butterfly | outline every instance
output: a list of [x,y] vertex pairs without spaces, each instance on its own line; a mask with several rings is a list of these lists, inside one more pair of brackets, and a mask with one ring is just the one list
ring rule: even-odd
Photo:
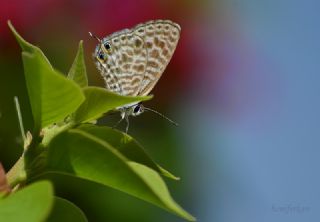
[[[96,38],[99,42],[93,55],[94,61],[106,84],[107,91],[108,90],[124,96],[147,96],[159,80],[172,57],[177,45],[180,35],[181,29],[179,25],[169,20],[152,20],[147,22],[139,24],[130,29],[124,29],[114,33],[106,37],[101,40],[97,37],[89,32],[92,37]],[[157,113],[171,122],[177,124],[158,112],[149,108],[143,106],[141,102],[132,104],[128,104],[117,109],[121,112],[121,119],[116,125],[125,119],[127,123],[126,133],[128,131],[129,125],[129,116],[137,116],[147,110]]]

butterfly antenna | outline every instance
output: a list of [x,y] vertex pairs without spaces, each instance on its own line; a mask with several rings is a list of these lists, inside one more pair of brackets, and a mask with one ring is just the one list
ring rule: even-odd
[[156,114],[157,114],[163,118],[167,120],[171,123],[176,126],[178,126],[178,123],[175,122],[167,117],[161,113],[157,111],[150,108],[144,107],[145,110],[150,111]]
[[89,31],[89,35],[94,38],[98,40],[100,42],[101,42],[100,38],[99,38],[95,35],[90,32]]

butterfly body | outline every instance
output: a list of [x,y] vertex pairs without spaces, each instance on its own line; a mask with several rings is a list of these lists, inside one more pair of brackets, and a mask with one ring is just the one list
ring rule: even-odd
[[[180,35],[181,27],[177,24],[168,20],[153,20],[148,22],[139,24],[131,29],[124,29],[114,33],[106,37],[101,40],[97,38],[99,42],[93,55],[95,63],[105,81],[107,89],[118,94],[126,96],[144,96],[149,94],[163,73],[173,54],[177,45]],[[143,111],[141,103],[131,104],[118,108],[121,113],[122,119],[128,119],[127,117],[131,115],[135,116],[141,114]]]

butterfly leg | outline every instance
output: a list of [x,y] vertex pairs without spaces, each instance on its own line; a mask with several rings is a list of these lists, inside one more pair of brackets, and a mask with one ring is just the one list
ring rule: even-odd
[[121,119],[111,128],[114,129],[122,122],[122,121],[125,117],[125,113],[122,109],[120,112],[121,112]]
[[128,133],[129,125],[129,116],[127,115],[126,114],[125,119],[127,124],[126,129],[126,135]]
[[121,123],[124,118],[121,118],[113,127],[112,125],[112,129],[114,129]]

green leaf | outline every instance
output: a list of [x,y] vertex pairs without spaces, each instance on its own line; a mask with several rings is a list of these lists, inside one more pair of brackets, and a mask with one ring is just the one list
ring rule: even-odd
[[5,198],[0,199],[0,221],[21,222],[41,222],[45,220],[49,214],[53,204],[53,189],[51,184],[47,181],[42,181],[30,185],[10,195]]
[[152,96],[136,97],[122,96],[99,87],[84,87],[83,90],[86,99],[81,105],[75,114],[74,121],[78,123],[83,122],[88,122],[96,119],[100,117],[105,113],[116,108],[128,104],[148,100],[152,98]]
[[20,46],[22,50],[26,52],[33,53],[37,52],[42,58],[45,63],[46,63],[49,68],[53,69],[49,61],[41,50],[41,49],[35,46],[23,39],[15,29],[11,22],[12,21],[8,21],[8,25],[16,39]]
[[83,42],[82,39],[79,43],[78,51],[74,61],[68,74],[68,78],[73,80],[75,82],[81,87],[85,87],[88,86],[88,81],[87,76],[85,63],[84,58],[83,46]]
[[76,84],[69,80],[53,69],[50,63],[41,50],[37,47],[24,40],[18,33],[9,20],[8,25],[17,40],[17,41],[24,52],[22,53],[24,65],[26,82],[35,125],[35,131],[38,131],[42,128],[62,119],[77,109],[84,99],[84,97],[80,89]]
[[156,206],[127,194],[104,185],[69,175],[54,173],[46,173],[40,178],[50,179],[54,185],[56,195],[70,201],[80,208],[84,213],[89,221],[98,222],[114,221],[115,222],[125,222],[132,221],[147,222],[154,221],[155,215],[163,217],[162,215],[167,218],[166,212],[160,212]]
[[59,197],[55,197],[54,205],[52,210],[46,222],[68,222],[72,221],[81,222],[87,222],[86,216],[84,214],[81,210],[81,209],[71,202],[65,199]]
[[43,128],[51,124],[62,120],[77,109],[84,100],[84,96],[79,86],[72,81],[68,79],[58,72],[50,68],[41,55],[37,52],[32,53],[22,52],[28,94],[35,123],[36,129]]
[[138,174],[147,185],[154,193],[160,200],[163,203],[159,206],[169,210],[174,213],[190,221],[195,221],[196,219],[188,213],[182,208],[173,200],[165,183],[157,172],[141,164],[134,162],[128,162],[130,167]]
[[145,165],[153,169],[159,173],[171,179],[178,180],[181,178],[175,176],[155,163],[140,144],[130,136],[122,132],[113,129],[109,127],[99,127],[95,125],[87,124],[83,124],[78,128],[105,141],[116,149],[129,160]]
[[62,133],[55,137],[48,146],[47,166],[45,171],[70,175],[102,184],[108,186],[149,202],[169,211],[189,221],[195,221],[195,218],[185,211],[172,199],[164,182],[158,173],[152,169],[140,164],[130,161],[117,150],[107,143],[99,138],[78,129],[74,129]]

